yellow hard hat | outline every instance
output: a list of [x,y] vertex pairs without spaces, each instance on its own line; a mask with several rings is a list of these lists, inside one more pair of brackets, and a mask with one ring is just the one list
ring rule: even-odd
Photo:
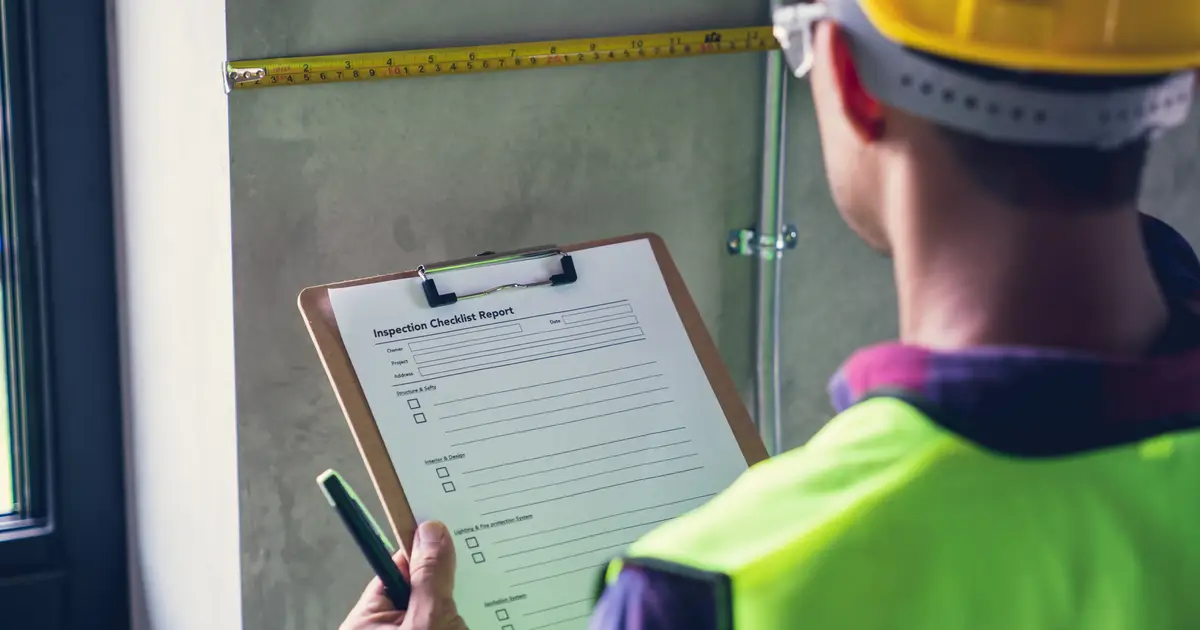
[[884,35],[907,46],[952,59],[1005,68],[1052,73],[1107,74],[1155,74],[1200,67],[1200,0],[859,0],[863,11]]
[[[831,19],[849,35],[852,53],[863,85],[882,102],[932,121],[993,140],[1046,145],[1112,148],[1180,126],[1187,120],[1196,87],[1195,68],[1200,67],[1200,0],[826,0],[778,7],[773,13],[774,31],[796,76],[804,76],[813,65],[813,25]],[[938,61],[946,59],[1011,71],[1052,75],[1145,76],[1145,81],[1105,90],[1075,91],[988,77]]]

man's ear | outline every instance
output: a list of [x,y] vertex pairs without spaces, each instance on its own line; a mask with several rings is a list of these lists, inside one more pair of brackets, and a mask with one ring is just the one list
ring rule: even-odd
[[886,121],[882,104],[863,87],[852,53],[849,37],[836,23],[828,23],[830,42],[830,51],[834,73],[834,82],[844,111],[852,126],[863,142],[871,142],[881,138],[886,128]]

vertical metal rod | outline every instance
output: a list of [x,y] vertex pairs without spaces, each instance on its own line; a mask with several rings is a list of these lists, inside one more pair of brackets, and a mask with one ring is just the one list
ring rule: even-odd
[[756,282],[756,383],[755,420],[769,455],[777,455],[782,447],[780,353],[780,322],[781,268],[784,231],[783,205],[787,98],[788,76],[786,63],[781,52],[773,51],[767,55],[762,183],[761,199],[757,231],[760,240]]

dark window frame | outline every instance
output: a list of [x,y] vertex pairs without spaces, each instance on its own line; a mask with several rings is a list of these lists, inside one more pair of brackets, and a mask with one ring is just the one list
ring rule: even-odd
[[3,120],[6,158],[12,171],[12,199],[20,205],[14,241],[3,246],[20,257],[24,289],[20,338],[28,355],[21,362],[28,380],[16,394],[26,401],[13,407],[28,418],[32,496],[46,503],[32,505],[23,528],[0,531],[0,625],[36,628],[128,628],[130,623],[117,292],[109,105],[108,4],[103,0],[0,0],[6,65],[3,97],[7,99]]

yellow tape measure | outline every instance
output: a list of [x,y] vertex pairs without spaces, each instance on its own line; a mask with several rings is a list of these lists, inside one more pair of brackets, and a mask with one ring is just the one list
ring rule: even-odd
[[226,63],[226,84],[230,90],[295,85],[353,82],[594,64],[773,50],[779,47],[770,27],[742,28],[624,36],[387,52],[237,61]]

